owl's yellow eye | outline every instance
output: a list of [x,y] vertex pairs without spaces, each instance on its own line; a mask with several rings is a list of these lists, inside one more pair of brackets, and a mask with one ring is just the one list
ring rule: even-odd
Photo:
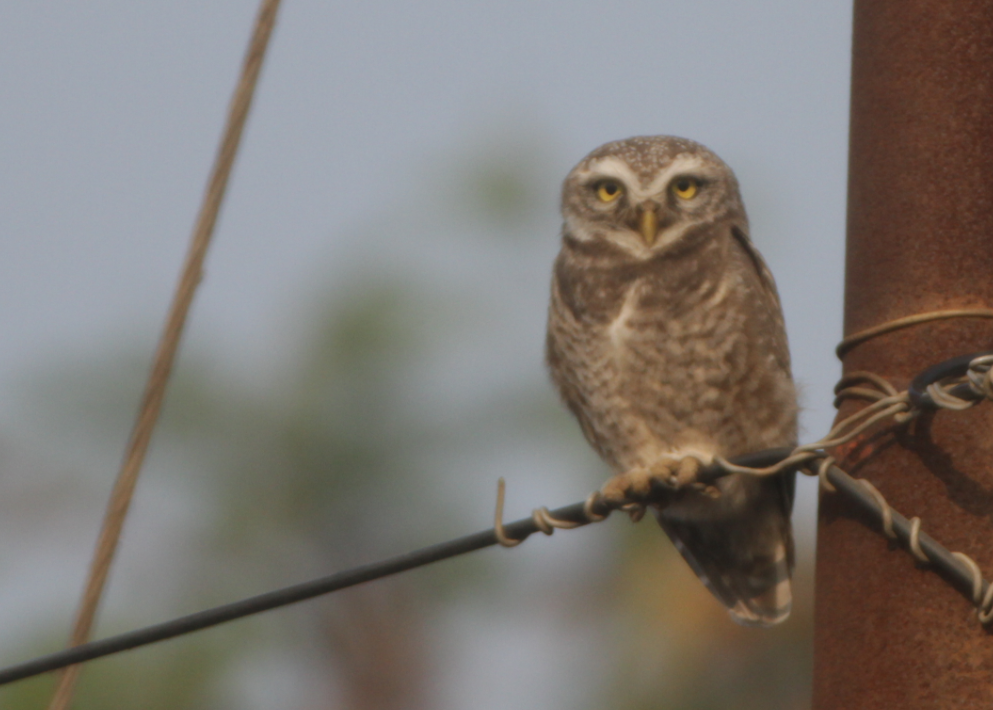
[[691,199],[697,194],[699,187],[699,182],[695,178],[689,177],[678,177],[672,184],[672,189],[676,196],[682,199],[687,200]]
[[603,202],[609,203],[617,199],[622,194],[622,187],[616,182],[607,180],[597,184],[596,189],[598,198]]

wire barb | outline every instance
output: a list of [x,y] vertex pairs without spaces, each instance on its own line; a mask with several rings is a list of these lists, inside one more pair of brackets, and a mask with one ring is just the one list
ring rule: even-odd
[[984,397],[989,400],[993,401],[993,354],[979,356],[973,359],[970,363],[967,375],[970,385],[975,393]]
[[832,493],[837,492],[837,489],[829,482],[827,475],[829,468],[835,463],[835,459],[831,456],[827,456],[819,462],[818,468],[816,474],[819,480],[820,488],[825,491]]
[[978,618],[981,624],[985,625],[993,620],[993,584],[987,585],[986,591],[983,595],[983,586],[984,582],[981,571],[977,563],[969,556],[961,552],[952,552],[951,554],[968,568],[972,576],[973,583],[972,592],[973,602],[977,609]]
[[499,477],[497,484],[497,493],[496,506],[494,520],[494,531],[498,544],[506,548],[515,547],[523,542],[525,538],[519,539],[514,539],[507,536],[503,522],[503,516],[505,492],[506,485],[503,477]]
[[552,535],[555,529],[573,529],[581,526],[582,523],[570,521],[560,520],[552,516],[547,507],[541,507],[533,510],[532,514],[532,518],[541,532],[547,535]]
[[[593,509],[604,502],[599,492],[595,491],[588,496],[582,505],[582,520],[568,520],[556,517],[544,506],[532,510],[531,520],[536,530],[546,535],[552,535],[555,529],[572,529],[604,520],[609,516],[610,508],[605,515],[598,513]],[[507,534],[503,521],[503,516],[506,484],[504,478],[500,477],[497,483],[497,495],[494,519],[494,533],[498,544],[508,548],[515,547],[522,543],[530,533],[521,538],[513,538]]]
[[897,536],[893,528],[892,510],[885,498],[882,494],[872,483],[865,479],[857,479],[859,484],[863,486],[873,497],[880,508],[882,528],[885,536],[892,540],[896,540]]
[[917,560],[923,564],[927,564],[931,561],[921,548],[920,542],[921,526],[921,519],[917,516],[910,518],[910,534],[908,544],[910,551]]
[[602,501],[602,497],[599,491],[594,491],[585,499],[583,506],[583,512],[585,519],[592,523],[603,521],[611,514],[609,508],[606,514],[600,514],[595,511],[595,506]]

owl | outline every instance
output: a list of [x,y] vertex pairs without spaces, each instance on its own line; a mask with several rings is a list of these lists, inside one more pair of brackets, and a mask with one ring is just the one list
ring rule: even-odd
[[698,469],[718,455],[730,458],[753,451],[795,445],[798,410],[781,307],[772,276],[750,239],[747,219],[734,173],[714,152],[691,140],[655,135],[608,143],[590,153],[567,175],[562,192],[562,247],[554,264],[545,356],[553,382],[590,443],[614,472],[601,493],[615,503],[642,500],[655,481],[665,484],[668,497],[652,511],[683,557],[737,623],[767,627],[785,620],[791,608],[790,578],[794,557],[790,517],[795,483],[793,473],[766,478],[732,473],[707,488],[692,484]]

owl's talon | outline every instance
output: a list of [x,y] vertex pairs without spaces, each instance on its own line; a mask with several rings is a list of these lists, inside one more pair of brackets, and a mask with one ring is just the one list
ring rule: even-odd
[[621,509],[628,514],[633,522],[638,522],[643,518],[646,511],[646,506],[642,503],[629,503],[621,506]]
[[614,476],[605,483],[600,492],[604,501],[610,506],[626,510],[636,522],[643,516],[646,504],[653,488],[659,485],[672,491],[678,491],[692,488],[712,497],[719,497],[719,491],[714,487],[700,483],[695,479],[703,463],[695,456],[687,456],[682,458],[668,458],[660,459],[647,468],[636,467]]
[[694,487],[698,483],[696,479],[701,467],[701,460],[694,456],[685,456],[679,459],[673,458],[663,458],[653,463],[649,470],[653,478],[672,490],[679,490],[689,487]]
[[718,499],[722,496],[720,489],[713,485],[707,485],[700,483],[694,484],[694,488],[699,487],[699,492],[708,497],[714,499]]

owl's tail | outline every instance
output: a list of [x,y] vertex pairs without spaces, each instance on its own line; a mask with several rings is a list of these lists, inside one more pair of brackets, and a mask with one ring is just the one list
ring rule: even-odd
[[689,565],[718,600],[725,605],[734,621],[747,626],[772,626],[785,620],[790,613],[792,602],[790,578],[794,562],[793,541],[789,515],[792,504],[792,472],[788,481],[776,477],[761,479],[732,475],[719,482],[722,494],[717,500],[692,492],[685,499],[655,512],[659,522]]

